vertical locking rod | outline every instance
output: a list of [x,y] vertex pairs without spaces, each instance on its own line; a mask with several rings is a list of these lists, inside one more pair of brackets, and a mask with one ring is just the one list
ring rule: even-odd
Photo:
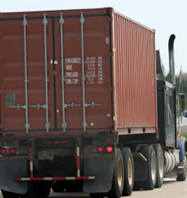
[[27,88],[28,84],[27,86],[28,81],[27,76],[27,51],[26,36],[26,27],[28,23],[27,22],[26,15],[23,15],[23,19],[24,35],[24,62],[25,78],[24,80],[25,84],[25,108],[26,114],[25,112],[26,116],[26,122],[25,124],[26,134],[30,133],[29,132],[30,125],[28,121],[28,86]]
[[63,132],[66,133],[66,130],[67,124],[65,120],[65,99],[64,84],[65,79],[64,76],[64,60],[63,55],[64,57],[63,48],[63,29],[64,19],[62,14],[61,12],[59,21],[60,25],[61,39],[61,74],[62,80],[61,78],[62,84],[62,114],[63,120],[62,122]]
[[85,20],[83,16],[83,12],[81,12],[80,22],[81,24],[81,47],[82,51],[81,49],[82,57],[82,84],[83,100],[83,122],[82,124],[83,128],[83,132],[86,132],[87,124],[86,119],[85,104],[85,80],[86,80],[84,72],[84,42],[83,29],[83,25],[85,22]]
[[46,27],[48,23],[46,16],[46,14],[44,14],[43,22],[44,28],[44,46],[45,62],[45,81],[44,79],[45,83],[45,89],[46,105],[46,122],[45,126],[46,130],[46,133],[49,133],[50,124],[48,118],[49,120],[48,111],[48,80],[49,82],[47,71],[47,38]]

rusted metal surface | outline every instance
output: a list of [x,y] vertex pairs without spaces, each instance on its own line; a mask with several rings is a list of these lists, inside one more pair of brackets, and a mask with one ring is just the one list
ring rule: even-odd
[[[156,115],[156,101],[154,35],[153,31],[113,12],[113,9],[106,9],[78,10],[51,11],[20,13],[3,13],[3,19],[0,19],[0,40],[1,44],[0,53],[0,84],[1,120],[0,127],[2,135],[9,134],[13,134],[17,136],[79,135],[92,135],[101,132],[109,132],[115,129],[122,133],[126,133],[129,127],[132,131],[140,128],[136,133],[142,133],[142,129],[146,128],[145,132],[154,132],[157,124]],[[7,105],[6,97],[10,99],[12,105]]]

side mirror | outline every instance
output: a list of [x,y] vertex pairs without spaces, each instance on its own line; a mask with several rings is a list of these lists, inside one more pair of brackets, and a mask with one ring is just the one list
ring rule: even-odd
[[180,109],[182,112],[185,108],[185,95],[182,93],[178,93],[177,95],[179,96],[180,108]]

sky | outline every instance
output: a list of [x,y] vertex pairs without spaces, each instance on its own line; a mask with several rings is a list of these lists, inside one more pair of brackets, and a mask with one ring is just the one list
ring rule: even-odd
[[178,75],[182,65],[182,72],[187,72],[187,51],[184,46],[187,46],[187,37],[186,39],[187,31],[187,0],[15,0],[0,0],[0,12],[38,11],[43,10],[64,10],[71,9],[94,8],[113,7],[117,11],[143,24],[156,31],[156,50],[160,50],[162,61],[166,72],[170,71],[169,70],[168,45],[168,39],[171,34],[175,34],[176,38],[174,43],[175,63],[175,71]]

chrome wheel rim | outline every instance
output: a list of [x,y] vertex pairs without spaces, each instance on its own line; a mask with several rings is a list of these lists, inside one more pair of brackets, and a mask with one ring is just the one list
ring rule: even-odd
[[122,165],[123,167],[121,159],[118,160],[118,165],[117,176],[118,186],[121,187],[122,185],[123,176],[123,172]]
[[156,177],[156,159],[154,153],[152,153],[151,156],[151,173],[152,181],[154,181]]
[[159,174],[160,178],[163,178],[164,170],[163,172],[164,168],[163,163],[164,165],[163,161],[163,157],[162,153],[159,153],[159,160],[158,158],[159,162]]
[[132,185],[133,181],[133,169],[132,160],[129,156],[128,163],[128,179],[129,185]]

